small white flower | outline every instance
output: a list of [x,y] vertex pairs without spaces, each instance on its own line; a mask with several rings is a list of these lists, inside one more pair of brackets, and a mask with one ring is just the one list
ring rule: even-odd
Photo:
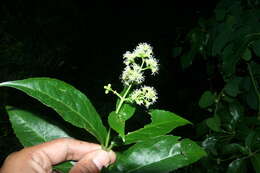
[[142,70],[141,66],[139,66],[139,65],[135,63],[131,65],[131,66],[134,71],[141,72]]
[[135,54],[131,53],[132,52],[128,51],[123,55],[124,60],[124,64],[128,65],[132,63],[134,63],[134,59],[136,58]]
[[130,100],[134,101],[135,102],[139,105],[143,105],[147,108],[154,103],[155,103],[158,97],[157,98],[157,93],[153,87],[145,86],[142,87],[142,88],[134,90],[130,96]]
[[133,54],[137,57],[145,58],[147,57],[151,57],[153,54],[152,48],[149,44],[145,43],[140,43],[133,52]]
[[156,72],[157,74],[159,70],[159,67],[158,60],[153,57],[152,57],[145,59],[146,66],[150,68],[152,72],[153,76]]
[[133,83],[137,84],[141,84],[144,80],[144,78],[143,73],[138,69],[142,67],[138,67],[138,65],[134,65],[132,66],[126,66],[122,74],[121,79],[122,77],[122,81],[125,85],[129,85]]

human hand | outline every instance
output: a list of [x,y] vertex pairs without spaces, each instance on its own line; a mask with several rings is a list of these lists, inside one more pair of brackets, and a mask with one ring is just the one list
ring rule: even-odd
[[102,150],[100,145],[81,141],[73,139],[67,138],[62,138],[34,146],[23,149],[8,156],[5,161],[2,168],[1,167],[0,173],[52,173],[52,166],[60,163],[66,161],[71,160],[78,161],[70,171],[70,173],[98,173],[105,165],[105,167],[115,162],[116,156],[114,152],[112,151],[109,152]]

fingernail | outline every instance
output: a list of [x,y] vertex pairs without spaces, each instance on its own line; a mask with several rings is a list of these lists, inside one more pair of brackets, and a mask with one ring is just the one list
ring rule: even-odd
[[109,160],[108,153],[104,151],[100,151],[100,153],[99,151],[93,160],[92,160],[99,170],[101,170],[104,166],[107,167],[109,163],[108,164]]

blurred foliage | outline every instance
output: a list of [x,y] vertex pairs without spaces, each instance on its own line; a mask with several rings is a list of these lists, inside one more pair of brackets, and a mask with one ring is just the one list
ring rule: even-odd
[[185,169],[193,172],[217,173],[222,172],[233,173],[260,172],[260,90],[259,86],[260,82],[260,5],[260,1],[256,0],[221,0],[216,8],[214,16],[208,19],[200,19],[197,26],[188,33],[184,42],[180,41],[174,49],[176,57],[180,57],[181,66],[184,70],[192,67],[194,61],[203,61],[205,64],[209,86],[202,94],[198,102],[198,105],[208,117],[196,125],[196,134],[202,145],[208,153],[208,157],[195,166]]

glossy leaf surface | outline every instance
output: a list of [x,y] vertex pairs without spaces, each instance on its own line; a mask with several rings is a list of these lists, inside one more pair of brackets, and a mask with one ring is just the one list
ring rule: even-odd
[[135,112],[135,107],[133,105],[126,103],[124,103],[121,108],[118,114],[122,120],[126,121],[127,120],[133,116]]
[[[13,129],[20,142],[21,142],[23,146],[27,147],[32,146],[46,142],[47,142],[54,139],[64,137],[70,137],[67,133],[57,126],[49,123],[49,122],[39,116],[27,111],[15,108],[9,107],[8,106],[7,110]],[[55,167],[55,169],[60,170],[58,171],[68,172],[72,166],[73,166],[71,162],[65,162],[61,164],[60,164]]]
[[85,129],[97,138],[101,144],[104,144],[106,138],[107,132],[98,114],[93,106],[87,97],[82,93],[76,89],[72,86],[64,82],[55,79],[47,78],[31,78],[29,79],[0,83],[0,86],[5,86],[15,88],[22,91],[38,100],[47,106],[52,108],[65,120],[69,122],[75,126]]
[[117,162],[115,164],[110,170],[111,173],[167,173],[192,163],[198,160],[202,157],[206,155],[203,149],[194,142],[188,139],[186,139],[179,141],[180,137],[172,136],[161,136],[156,138],[148,140],[147,141],[138,143],[131,147],[126,151],[119,155]]
[[18,138],[24,147],[32,146],[52,140],[58,138],[65,137],[69,137],[69,135],[63,131],[63,130],[56,126],[50,123],[43,119],[39,116],[27,111],[15,108],[9,107],[7,107],[7,111],[15,133]]
[[127,144],[137,142],[144,141],[144,140],[158,136],[164,135],[170,132],[174,129],[180,126],[186,125],[187,124],[191,124],[189,121],[171,112],[162,110],[153,110],[150,112],[151,118],[151,123],[136,131],[128,133],[126,136],[126,142]]
[[124,139],[125,135],[125,119],[124,121],[121,117],[120,119],[119,115],[114,111],[110,113],[108,119],[109,126],[114,130]]

